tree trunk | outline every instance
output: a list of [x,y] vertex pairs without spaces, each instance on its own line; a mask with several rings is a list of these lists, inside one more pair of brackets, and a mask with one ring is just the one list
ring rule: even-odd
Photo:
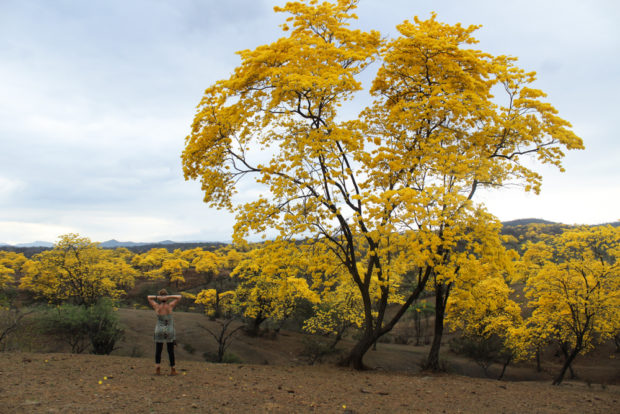
[[253,318],[248,325],[246,331],[249,336],[258,336],[260,327],[260,325],[267,319],[261,316],[256,316],[258,317]]
[[220,299],[220,294],[218,290],[216,288],[215,303],[213,318],[212,320],[215,320],[221,318]]
[[[377,339],[390,331],[415,301],[423,291],[432,272],[432,267],[427,267],[424,272],[420,271],[420,275],[417,285],[405,302],[392,317],[390,321],[384,324],[382,323],[383,315],[380,313],[375,321],[369,309],[370,307],[369,303],[364,305],[369,307],[366,313],[365,328],[363,337],[359,340],[347,356],[340,361],[339,365],[344,366],[348,366],[358,370],[364,370],[363,357]],[[379,326],[379,328],[374,327]]]
[[508,357],[503,365],[502,371],[501,372],[498,378],[498,380],[502,380],[506,370],[508,366],[512,360],[513,356],[512,355]]
[[571,364],[579,352],[579,348],[575,348],[569,355],[567,352],[565,361],[561,370],[557,377],[554,380],[552,384],[555,385],[560,385],[563,380],[567,370],[571,369],[572,372]]
[[432,343],[424,369],[437,372],[441,370],[439,359],[440,348],[443,334],[445,310],[450,287],[446,287],[443,283],[437,283],[435,290],[435,311],[434,334]]
[[414,319],[415,335],[416,339],[415,346],[419,346],[420,344],[420,340],[422,336],[421,319],[421,317],[420,312],[414,312]]
[[347,356],[340,361],[339,365],[351,367],[357,370],[362,370],[366,368],[363,363],[363,358],[366,353],[371,347],[375,343],[376,339],[374,332],[370,331],[366,331],[363,336],[356,344],[351,350]]

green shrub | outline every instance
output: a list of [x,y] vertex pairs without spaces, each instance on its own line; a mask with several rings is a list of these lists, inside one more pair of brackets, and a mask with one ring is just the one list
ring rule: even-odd
[[103,298],[94,305],[88,308],[87,313],[87,334],[90,340],[92,347],[92,353],[100,355],[109,355],[114,349],[115,344],[124,336],[124,331],[120,325],[114,306],[111,300]]
[[83,353],[89,345],[88,340],[87,323],[88,315],[86,309],[82,306],[70,304],[66,304],[51,308],[39,315],[38,322],[39,327],[42,333],[56,337],[60,341],[68,344],[71,348],[71,353]]
[[54,336],[61,341],[71,345],[71,353],[82,353],[91,345],[93,354],[108,354],[112,352],[117,341],[123,337],[123,330],[120,326],[112,301],[104,297],[95,304],[88,307],[70,304],[65,304],[49,309],[39,317],[39,327],[43,333]]

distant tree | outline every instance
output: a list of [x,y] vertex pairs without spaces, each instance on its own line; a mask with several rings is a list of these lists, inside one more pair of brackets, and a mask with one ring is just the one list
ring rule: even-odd
[[[242,312],[236,299],[235,292],[231,291],[224,292],[220,294],[214,289],[202,290],[195,298],[195,303],[203,305],[207,316],[218,324],[219,329],[211,328],[202,325],[198,325],[204,330],[217,342],[218,348],[215,358],[215,362],[223,362],[226,351],[232,343],[235,335],[244,325],[233,326],[234,321],[239,321]],[[215,317],[217,311],[218,318]]]
[[535,243],[529,244],[523,258],[527,271],[526,295],[530,300],[528,305],[533,308],[532,315],[527,319],[522,336],[523,341],[522,345],[531,351],[538,348],[541,339],[547,342],[556,342],[564,358],[564,364],[552,383],[558,385],[563,381],[565,374],[577,356],[592,349],[595,343],[612,338],[620,329],[620,229],[609,226],[581,227],[569,229],[560,235]]
[[298,302],[304,300],[317,303],[319,299],[317,293],[311,290],[303,274],[303,264],[306,259],[294,243],[281,242],[279,243],[266,243],[260,248],[251,251],[232,272],[231,276],[238,278],[240,282],[235,291],[236,300],[245,318],[249,320],[248,329],[249,334],[257,334],[262,323],[268,319],[278,323],[285,320],[293,313]]
[[[429,317],[434,314],[435,310],[433,305],[425,301],[420,301],[413,304],[409,310],[412,316],[414,323],[414,332],[416,341],[414,345],[418,346],[422,345],[421,340],[425,332],[428,327],[428,323]],[[426,327],[421,324],[424,319]]]
[[164,277],[161,271],[161,268],[165,260],[171,256],[167,249],[163,248],[151,248],[151,249],[141,254],[134,256],[132,260],[132,264],[143,272],[144,275],[151,278],[160,278]]
[[473,358],[484,370],[486,375],[491,364],[498,362],[504,364],[499,379],[502,378],[508,365],[517,358],[517,341],[514,332],[522,327],[521,307],[509,297],[513,292],[508,283],[513,274],[512,260],[515,256],[504,251],[499,245],[495,255],[485,255],[480,259],[472,256],[462,267],[460,276],[451,293],[446,310],[446,322],[451,329],[458,332],[459,336],[452,347]]
[[96,303],[99,298],[104,297],[117,298],[125,293],[124,289],[134,286],[137,271],[127,261],[128,257],[119,252],[100,248],[97,243],[92,243],[87,237],[82,237],[77,234],[68,234],[60,236],[53,249],[35,255],[32,260],[24,264],[24,274],[19,285],[20,289],[31,291],[37,296],[54,303],[69,301],[78,305],[90,305]]
[[0,292],[14,283],[16,274],[21,276],[24,266],[28,259],[23,254],[19,253],[4,251],[0,251]]

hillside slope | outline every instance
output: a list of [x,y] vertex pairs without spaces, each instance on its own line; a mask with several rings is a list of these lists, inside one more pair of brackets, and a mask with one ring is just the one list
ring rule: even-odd
[[[309,361],[302,354],[307,335],[289,331],[281,331],[276,337],[249,337],[241,332],[237,333],[229,351],[242,363],[286,366],[307,365]],[[199,313],[175,312],[175,323],[178,345],[175,352],[180,365],[185,361],[204,361],[204,352],[216,353],[217,343],[201,326],[217,330],[218,324]],[[119,309],[122,322],[126,327],[125,337],[112,355],[152,358],[154,354],[153,333],[155,318],[152,310]],[[376,350],[368,351],[364,361],[370,368],[389,372],[419,373],[421,363],[426,357],[429,350],[428,346],[401,345],[392,343],[379,343]],[[581,380],[593,383],[620,384],[620,358],[609,359],[612,348],[605,348],[592,355],[578,358],[575,364],[575,371]],[[442,356],[449,372],[474,377],[484,377],[483,369],[470,360],[456,355],[450,352],[448,342],[450,335],[446,335]],[[531,380],[550,381],[560,366],[546,363],[543,372],[538,373],[530,364],[508,367],[505,378],[512,381]],[[343,340],[339,347],[343,352],[353,347],[353,340]],[[497,363],[489,371],[494,376],[499,374],[501,368]],[[326,365],[334,365],[335,356],[330,360],[326,360]],[[408,329],[405,325],[396,329]]]

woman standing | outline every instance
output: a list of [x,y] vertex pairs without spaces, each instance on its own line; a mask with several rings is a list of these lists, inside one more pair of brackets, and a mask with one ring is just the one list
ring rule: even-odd
[[149,303],[154,309],[157,315],[157,323],[155,329],[154,338],[156,345],[155,361],[156,363],[156,375],[160,374],[160,370],[161,356],[163,348],[163,344],[166,343],[171,370],[170,375],[177,375],[175,368],[175,359],[174,352],[175,334],[174,323],[172,315],[172,311],[182,296],[180,295],[169,295],[165,289],[161,289],[158,295],[151,295],[147,296]]

